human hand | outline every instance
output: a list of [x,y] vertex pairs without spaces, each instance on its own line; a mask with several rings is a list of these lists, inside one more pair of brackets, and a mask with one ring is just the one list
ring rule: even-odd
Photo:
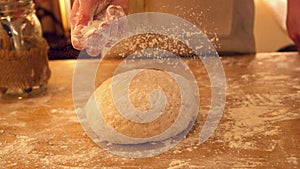
[[[75,0],[72,8],[71,15],[71,41],[74,48],[81,50],[86,47],[88,41],[86,40],[92,37],[98,41],[94,42],[100,44],[104,43],[106,37],[109,33],[110,29],[110,25],[107,23],[125,15],[128,10],[128,0]],[[87,49],[88,53],[91,53],[92,55],[96,55],[96,53],[99,53],[99,44],[97,51],[92,51],[96,49]],[[99,34],[99,30],[103,29],[103,35]],[[98,33],[95,32],[98,31]]]
[[298,52],[300,52],[300,9],[300,0],[288,0],[287,11],[287,19],[286,23],[289,37],[293,40],[297,48]]

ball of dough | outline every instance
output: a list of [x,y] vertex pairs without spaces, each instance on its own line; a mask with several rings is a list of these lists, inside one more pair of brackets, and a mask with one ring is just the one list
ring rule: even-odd
[[[195,111],[198,111],[198,108],[191,99],[197,100],[191,88],[191,83],[183,77],[177,74],[154,69],[146,69],[142,70],[133,70],[119,74],[103,82],[96,90],[85,107],[86,116],[91,127],[101,140],[119,144],[133,144],[158,141],[161,141],[177,135],[186,129],[195,118]],[[118,106],[128,111],[133,111],[143,113],[151,113],[151,109],[156,110],[157,107],[161,107],[164,109],[157,109],[159,116],[151,121],[149,122],[139,122],[125,117]],[[119,95],[116,99],[112,93],[116,91],[124,91],[125,95]],[[159,91],[163,93],[163,97],[157,93],[155,96],[155,91]],[[127,88],[125,83],[128,83],[128,79],[131,79]],[[128,99],[128,102],[123,102],[122,99]],[[132,74],[137,74],[132,78]],[[123,112],[126,114],[132,112]],[[114,90],[111,89],[113,85]],[[189,99],[183,99],[185,98],[189,97]]]

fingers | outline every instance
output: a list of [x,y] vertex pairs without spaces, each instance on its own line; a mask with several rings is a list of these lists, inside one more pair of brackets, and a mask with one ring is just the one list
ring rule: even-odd
[[88,23],[92,21],[98,10],[99,11],[105,10],[105,9],[110,2],[112,0],[75,0],[72,8],[70,21],[71,23],[71,40],[72,44],[75,49],[82,50],[84,47],[86,40],[82,38],[85,32],[82,31],[85,26],[89,24]]
[[77,0],[75,0],[73,4],[70,16],[71,29],[72,31],[77,21],[77,14],[79,13],[77,13],[79,10],[79,1]]
[[[107,7],[105,15],[105,21],[101,22],[95,31],[90,35],[88,39],[85,47],[87,52],[90,56],[96,56],[100,54],[103,48],[108,47],[108,48],[112,46],[117,40],[122,38],[124,35],[124,30],[127,23],[127,19],[121,16],[125,16],[125,12],[123,11],[122,7],[113,5],[111,5]],[[96,22],[98,21],[93,21]]]
[[[94,34],[95,31],[90,30],[88,24],[95,19],[100,21],[107,22],[112,21],[125,15],[124,11],[128,11],[128,6],[129,0],[75,0],[71,12],[71,20],[70,18],[71,26],[71,40],[72,44],[75,49],[81,50],[86,47],[87,43],[87,38]],[[100,42],[96,41],[96,37],[101,39],[105,41],[102,36],[94,35],[94,40],[90,41],[96,44],[96,42],[100,44]],[[91,53],[96,53],[94,48]],[[109,4],[113,5],[112,7],[108,7]],[[121,6],[122,8],[114,6],[115,5]],[[117,30],[112,32],[118,32]],[[104,45],[99,45],[102,46]]]
[[106,8],[107,8],[107,7],[111,2],[113,0],[95,0],[99,2],[98,3],[96,6],[96,11],[94,11],[95,16],[99,14],[100,13],[104,13]]
[[82,6],[82,4],[85,4],[80,0],[75,0],[72,8],[70,17],[71,27],[71,40],[72,44],[75,49],[82,50],[84,46],[84,43],[82,39],[82,34],[81,30],[83,29],[84,25],[87,25],[88,23],[92,18],[92,12],[94,11],[86,12],[88,11],[83,8],[87,6]]
[[[104,3],[108,1],[108,0],[101,1],[99,0],[75,0],[71,11],[71,24],[73,28],[77,25],[87,25],[89,21],[91,21],[97,8],[99,3],[102,2]],[[101,8],[104,9],[104,8],[105,7]],[[101,4],[102,6],[102,3]]]
[[123,11],[122,7],[113,5],[111,5],[107,8],[106,15],[106,20],[109,22],[122,17],[123,16],[125,16],[124,9]]
[[86,25],[91,21],[93,20],[94,15],[98,14],[97,13],[97,11],[103,11],[107,7],[111,0],[75,0],[72,7],[70,18],[72,30],[78,25]]
[[103,23],[102,23],[101,27],[103,28],[92,34],[88,40],[86,46],[87,46],[86,51],[90,56],[96,56],[100,54],[102,49],[104,48],[106,44],[109,39],[108,34],[109,36],[110,30],[110,26]]

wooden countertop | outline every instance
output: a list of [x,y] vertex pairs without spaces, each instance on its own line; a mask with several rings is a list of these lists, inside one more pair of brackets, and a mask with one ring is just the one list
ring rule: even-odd
[[[222,57],[222,61],[227,79],[227,98],[225,111],[217,129],[210,139],[202,144],[198,144],[198,136],[210,103],[209,88],[205,85],[208,81],[204,71],[197,71],[201,75],[200,96],[201,102],[200,107],[202,115],[198,119],[189,135],[179,144],[168,152],[151,158],[139,159],[129,159],[113,155],[99,147],[86,135],[77,119],[72,99],[72,76],[75,64],[75,60],[50,61],[50,67],[52,71],[52,76],[48,85],[48,92],[44,95],[36,98],[14,101],[0,100],[0,168],[67,168],[71,167],[80,168],[172,168],[294,168],[300,168],[300,56],[296,53],[268,53],[251,56]],[[108,64],[103,66],[112,66]]]

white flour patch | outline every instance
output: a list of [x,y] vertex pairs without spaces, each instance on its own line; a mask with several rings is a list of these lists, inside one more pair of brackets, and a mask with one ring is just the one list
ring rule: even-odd
[[280,80],[289,80],[291,77],[287,75],[279,75],[275,76],[264,76],[263,79],[266,80],[275,80],[273,81]]
[[291,112],[288,108],[281,107],[285,104],[282,99],[294,99],[299,96],[297,94],[293,94],[289,95],[285,98],[280,95],[258,94],[253,95],[245,95],[244,101],[242,101],[239,107],[229,109],[228,112],[229,119],[233,119],[233,123],[228,123],[224,124],[226,132],[224,134],[222,139],[227,143],[230,148],[245,149],[263,149],[266,151],[271,151],[275,149],[276,144],[278,144],[278,141],[270,139],[268,142],[263,145],[259,144],[260,139],[264,137],[274,136],[282,132],[280,126],[275,124],[277,122],[296,119],[300,118],[299,113]]
[[293,157],[288,157],[287,160],[287,162],[294,165],[298,165],[298,162],[300,159],[296,157],[292,156]]
[[[68,117],[68,121],[78,123],[78,120],[74,109],[70,109],[58,108],[52,108],[54,109],[50,109],[50,113],[55,114],[61,114],[65,116],[67,115],[72,116],[74,116],[69,118]],[[66,118],[61,117],[64,119]]]
[[35,139],[25,136],[16,136],[16,138],[12,143],[5,145],[1,148],[0,155],[0,157],[7,156],[5,155],[11,154],[15,154],[14,151],[22,152],[24,155],[29,153],[33,148],[33,147],[30,143]]
[[185,161],[176,159],[177,160],[172,160],[170,164],[169,165],[168,169],[177,169],[186,168],[190,167],[189,163]]

